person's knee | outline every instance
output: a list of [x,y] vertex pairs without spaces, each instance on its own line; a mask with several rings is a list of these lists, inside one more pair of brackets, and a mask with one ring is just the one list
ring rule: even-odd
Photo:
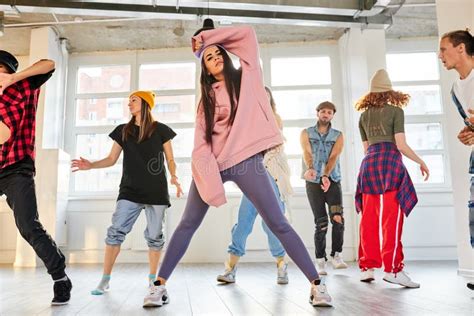
[[155,251],[160,251],[163,249],[165,242],[163,235],[162,233],[157,239],[154,239],[146,237],[147,244],[149,248]]
[[124,242],[127,232],[124,231],[113,226],[110,226],[107,231],[107,236],[105,240],[106,244],[111,246],[120,245]]
[[321,217],[316,219],[316,232],[319,233],[326,233],[328,229],[328,224],[329,222],[327,216],[323,217]]
[[344,226],[344,222],[343,209],[342,205],[332,205],[329,207],[330,219],[331,217],[331,222],[333,225],[334,226]]
[[29,221],[21,223],[18,223],[18,229],[21,236],[27,241],[31,244],[36,239],[40,238],[45,235],[47,234],[45,230],[39,221],[35,220],[31,221]]

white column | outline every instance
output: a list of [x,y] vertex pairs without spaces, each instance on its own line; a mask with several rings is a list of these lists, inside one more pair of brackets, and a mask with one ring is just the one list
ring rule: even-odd
[[[363,149],[358,126],[358,122],[360,114],[355,110],[354,105],[359,98],[368,92],[370,83],[370,79],[374,72],[381,68],[385,68],[385,34],[384,30],[361,30],[357,28],[351,28],[339,40],[339,51],[342,76],[342,80],[344,124],[346,128],[344,132],[345,138],[345,147],[343,153],[347,168],[343,178],[348,179],[356,179],[363,155]],[[352,241],[352,247],[356,249],[354,258],[350,259],[355,260],[358,247],[359,233],[359,217],[354,212],[346,214],[346,223],[353,223],[354,226],[346,230],[352,232],[352,236],[346,236],[346,242]],[[355,181],[347,180],[350,185],[348,189],[353,198],[355,191]]]
[[[63,124],[64,116],[64,97],[65,73],[67,66],[67,56],[62,49],[56,34],[52,28],[46,27],[31,30],[29,64],[31,65],[41,59],[53,59],[56,64],[56,71],[46,84],[42,86],[38,104],[36,119],[36,159],[35,163],[37,172],[36,181],[36,192],[40,221],[51,236],[56,236],[56,227],[62,228],[65,226],[64,211],[66,206],[64,202],[67,194],[69,171],[67,167],[69,158],[60,150],[64,132]],[[18,234],[15,261],[14,266],[36,266],[36,255],[30,246]],[[63,171],[59,178],[59,167]]]
[[[471,247],[469,242],[468,213],[467,203],[469,199],[469,181],[470,177],[468,173],[470,148],[461,144],[456,137],[458,133],[464,126],[463,122],[450,97],[450,88],[458,73],[454,70],[449,71],[443,70],[441,74],[444,109],[447,117],[448,145],[451,159],[450,164],[451,171],[453,195],[456,224],[459,271],[461,275],[474,277],[474,251]],[[474,1],[470,0],[437,0],[436,4],[439,35],[441,35],[447,32],[468,27],[472,30],[474,26]]]

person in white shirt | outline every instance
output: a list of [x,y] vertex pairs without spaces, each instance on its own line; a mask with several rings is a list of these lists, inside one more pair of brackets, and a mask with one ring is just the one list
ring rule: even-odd
[[[439,46],[439,58],[447,70],[455,69],[459,75],[453,85],[451,93],[453,101],[466,126],[458,133],[458,139],[465,145],[470,146],[473,150],[471,151],[469,172],[471,175],[471,185],[470,190],[471,194],[469,204],[469,215],[470,237],[471,245],[474,249],[474,149],[471,145],[474,145],[474,117],[471,117],[474,113],[474,37],[470,34],[468,30],[457,30],[444,34],[441,38]],[[474,282],[469,282],[467,285],[469,289],[474,290]]]

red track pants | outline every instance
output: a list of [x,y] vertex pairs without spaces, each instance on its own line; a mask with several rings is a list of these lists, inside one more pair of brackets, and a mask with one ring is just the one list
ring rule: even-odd
[[[404,216],[400,208],[396,195],[397,191],[387,191],[383,195],[373,194],[363,194],[362,199],[363,208],[360,226],[359,264],[360,270],[366,270],[370,268],[380,268],[383,262],[385,272],[397,273],[403,269],[403,252],[401,238]],[[383,205],[381,221],[382,223],[382,234],[383,240],[382,249],[380,249],[379,226],[381,207],[380,197],[383,196]]]

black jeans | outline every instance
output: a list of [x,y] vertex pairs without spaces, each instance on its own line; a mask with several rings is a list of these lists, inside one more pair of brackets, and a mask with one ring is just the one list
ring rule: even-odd
[[[332,245],[331,256],[334,256],[335,252],[342,252],[344,232],[344,223],[342,201],[342,192],[340,183],[331,181],[330,189],[325,193],[321,188],[321,184],[306,181],[306,190],[310,205],[312,209],[314,217],[315,229],[314,239],[315,245],[315,255],[317,259],[322,258],[326,258],[326,235],[328,228],[328,213],[326,209],[326,203],[329,207],[329,215],[332,226]],[[342,223],[335,222],[333,218],[336,215],[341,215],[342,219]]]
[[18,173],[14,173],[7,176],[0,178],[0,196],[6,194],[8,204],[13,211],[16,225],[21,235],[33,248],[36,253],[44,263],[48,272],[55,281],[65,276],[65,258],[50,235],[46,232],[42,225],[39,221],[38,214],[34,180],[32,175]]

